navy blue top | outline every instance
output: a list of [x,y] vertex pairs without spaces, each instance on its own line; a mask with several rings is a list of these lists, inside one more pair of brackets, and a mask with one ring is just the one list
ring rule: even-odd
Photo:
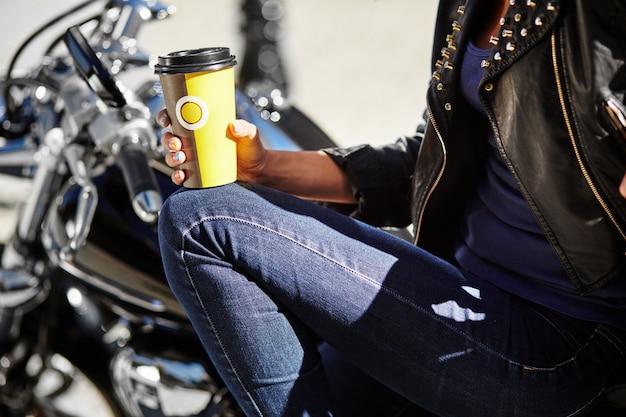
[[[517,184],[500,155],[494,136],[491,132],[488,138],[488,147],[484,177],[479,181],[476,192],[466,206],[460,235],[456,247],[456,258],[462,268],[469,273],[487,280],[512,293],[565,314],[582,319],[609,323],[621,328],[626,328],[626,281],[614,280],[606,286],[590,295],[582,297],[578,294],[522,195]],[[484,71],[480,62],[490,56],[490,50],[480,49],[470,43],[464,55],[461,70],[461,92],[470,104],[487,117],[478,95],[478,86]]]

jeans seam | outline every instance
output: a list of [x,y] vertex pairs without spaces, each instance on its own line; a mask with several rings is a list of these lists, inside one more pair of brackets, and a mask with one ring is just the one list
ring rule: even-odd
[[[571,333],[565,330],[560,326],[555,323],[546,315],[542,311],[535,309],[536,314],[537,314],[565,339],[567,340],[572,348],[577,350],[581,348],[582,345],[580,341],[575,338]],[[595,333],[597,330],[597,326],[594,331]]]
[[574,353],[570,358],[558,363],[551,367],[537,367],[520,364],[525,371],[544,372],[548,372],[553,371],[572,362],[576,360],[580,352],[589,345],[594,338],[600,333],[599,330],[601,326],[597,326],[593,333],[589,337],[586,341],[579,346]]
[[[348,266],[341,263],[279,231],[271,228],[265,225],[259,224],[251,220],[224,215],[202,217],[191,225],[183,235],[186,236],[194,228],[203,223],[222,220],[245,224],[255,228],[262,229],[277,236],[284,238],[317,255],[332,262],[336,265],[360,277],[372,285],[413,308],[432,319],[436,320],[450,330],[464,337],[483,349],[513,365],[526,368],[523,364],[513,361],[502,353],[488,346],[467,334],[467,333],[451,325],[441,317],[414,303],[409,299],[396,292],[382,286],[375,281]],[[530,369],[540,369],[534,367]]]
[[[415,303],[409,298],[381,285],[367,276],[311,247],[282,232],[262,224],[257,223],[252,220],[223,215],[205,217],[198,220],[189,227],[183,235],[183,242],[192,230],[202,224],[215,221],[223,221],[239,223],[262,230],[287,240],[314,254],[327,260],[362,279],[385,293],[394,297],[399,301],[410,306],[428,317],[432,320],[436,320],[451,331],[460,335],[491,354],[501,358],[510,365],[519,367],[525,371],[538,372],[552,372],[563,366],[576,360],[579,352],[589,344],[598,330],[584,343],[580,344],[573,355],[569,358],[551,367],[534,367],[513,360],[497,350],[485,344],[431,312],[427,309]],[[241,385],[246,391],[249,397],[252,398],[249,389],[241,380],[220,340],[219,334],[215,332],[217,338],[235,374]],[[196,286],[188,269],[185,260],[185,268],[197,294]],[[210,321],[210,317],[204,305],[201,306]]]
[[566,417],[574,417],[578,415],[581,411],[586,410],[587,410],[589,406],[598,400],[602,395],[604,391],[604,389],[602,389],[596,396],[591,399],[585,404],[584,405],[573,412],[567,415]]
[[203,222],[199,221],[190,226],[182,235],[182,247],[181,254],[187,277],[192,287],[199,304],[200,305],[217,340],[233,372],[252,403],[259,414],[262,417],[263,414],[260,410],[248,386],[245,384],[230,357],[223,343],[220,335],[216,328],[209,312],[199,294],[198,286],[189,269],[185,254],[189,253],[186,249],[186,241],[190,231],[192,229]]
[[618,336],[609,328],[603,325],[599,325],[596,332],[603,336],[610,343],[621,353],[622,357],[626,357],[626,345],[623,339]]

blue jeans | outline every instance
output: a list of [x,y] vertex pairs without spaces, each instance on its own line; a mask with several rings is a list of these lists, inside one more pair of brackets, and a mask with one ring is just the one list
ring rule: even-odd
[[185,309],[211,360],[248,416],[362,416],[351,409],[377,395],[336,392],[342,386],[356,388],[363,380],[343,381],[333,365],[325,364],[319,341],[325,341],[340,358],[345,358],[374,382],[440,416],[474,417],[511,416],[583,416],[594,406],[612,372],[625,360],[625,334],[603,325],[570,318],[518,298],[390,234],[320,206],[260,186],[238,183],[210,189],[179,191],[168,198],[159,219],[159,235],[166,276],[175,295]]

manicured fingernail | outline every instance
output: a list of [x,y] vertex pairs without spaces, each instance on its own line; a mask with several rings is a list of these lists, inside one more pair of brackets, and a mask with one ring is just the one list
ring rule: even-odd
[[162,125],[160,126],[167,127],[169,124],[169,118],[166,116],[164,115],[159,118],[159,123]]
[[181,161],[183,157],[183,153],[179,151],[177,152],[175,152],[172,158],[175,161],[179,162]]
[[244,127],[242,123],[238,120],[235,120],[232,124],[234,133],[239,134],[241,134],[243,131]]

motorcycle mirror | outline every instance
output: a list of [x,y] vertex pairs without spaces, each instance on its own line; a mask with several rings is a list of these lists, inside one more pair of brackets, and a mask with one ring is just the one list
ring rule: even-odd
[[126,104],[126,100],[117,82],[91,47],[77,25],[68,29],[64,37],[64,41],[75,63],[76,68],[81,75],[96,94],[106,103],[115,107],[121,107]]

